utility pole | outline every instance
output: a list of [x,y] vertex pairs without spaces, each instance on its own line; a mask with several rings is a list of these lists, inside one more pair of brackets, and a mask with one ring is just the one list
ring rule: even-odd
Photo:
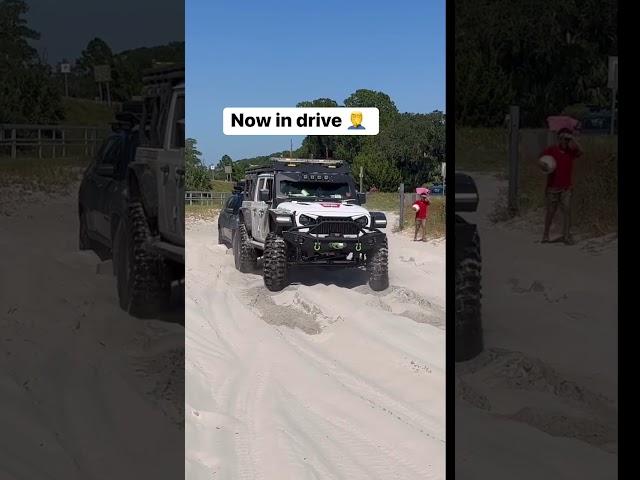
[[292,148],[292,139],[290,139],[290,159],[293,159]]

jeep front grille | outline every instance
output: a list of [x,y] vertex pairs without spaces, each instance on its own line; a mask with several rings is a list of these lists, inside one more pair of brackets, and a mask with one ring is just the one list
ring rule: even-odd
[[350,217],[318,217],[315,225],[310,226],[309,234],[332,234],[353,235],[359,233],[360,229],[356,223]]

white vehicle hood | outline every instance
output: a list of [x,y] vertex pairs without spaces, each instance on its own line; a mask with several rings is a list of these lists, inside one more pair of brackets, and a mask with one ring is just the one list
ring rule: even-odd
[[296,224],[300,215],[304,214],[314,218],[319,216],[326,217],[347,217],[356,218],[364,216],[370,219],[370,213],[364,207],[351,203],[344,203],[337,201],[318,201],[314,202],[296,201],[287,201],[278,205],[278,210],[284,210],[290,212],[295,212],[296,220]]

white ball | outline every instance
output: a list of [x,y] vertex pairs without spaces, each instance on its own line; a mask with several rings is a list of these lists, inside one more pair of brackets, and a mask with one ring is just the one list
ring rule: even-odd
[[416,212],[419,211],[420,207],[417,205],[413,205],[412,207]]
[[542,169],[543,173],[548,174],[552,173],[555,169],[556,167],[556,163],[555,158],[549,155],[545,155],[540,158],[538,162],[541,169]]

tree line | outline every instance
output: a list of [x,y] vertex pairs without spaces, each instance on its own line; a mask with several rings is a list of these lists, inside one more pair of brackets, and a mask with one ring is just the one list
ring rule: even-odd
[[64,119],[65,114],[62,99],[64,92],[64,79],[58,68],[61,63],[69,63],[72,71],[68,75],[68,88],[70,97],[93,99],[98,96],[98,88],[95,82],[93,68],[97,65],[110,65],[112,79],[110,88],[112,101],[124,101],[141,92],[143,71],[159,63],[184,63],[184,42],[173,42],[163,46],[138,48],[114,53],[106,42],[99,38],[92,38],[76,60],[64,59],[55,66],[49,64],[29,42],[40,39],[40,34],[28,26],[26,18],[29,8],[25,0],[0,0],[0,123],[55,123]]
[[[441,180],[441,163],[445,161],[445,114],[439,110],[428,114],[410,113],[401,113],[391,98],[384,92],[363,89],[359,89],[346,98],[341,106],[334,99],[324,98],[299,102],[296,107],[378,107],[380,114],[380,133],[375,136],[306,136],[299,148],[292,152],[296,158],[328,158],[345,160],[351,165],[354,176],[358,177],[361,166],[363,170],[363,189],[375,187],[382,191],[396,191],[401,181],[410,188]],[[212,179],[225,179],[224,166],[233,166],[233,180],[240,180],[248,167],[263,165],[273,157],[290,157],[289,150],[234,161],[229,155],[224,155],[218,162],[213,171],[208,171],[197,154],[196,139],[187,139],[187,189],[204,190],[209,189]],[[199,183],[189,184],[190,178]]]
[[575,110],[582,106],[608,107],[611,103],[611,93],[607,87],[608,57],[617,55],[617,0],[531,0],[514,2],[510,0],[455,0],[455,125],[478,126],[497,126],[504,122],[509,105],[520,105],[522,124],[533,127],[541,126],[548,115],[560,113],[568,108]]

